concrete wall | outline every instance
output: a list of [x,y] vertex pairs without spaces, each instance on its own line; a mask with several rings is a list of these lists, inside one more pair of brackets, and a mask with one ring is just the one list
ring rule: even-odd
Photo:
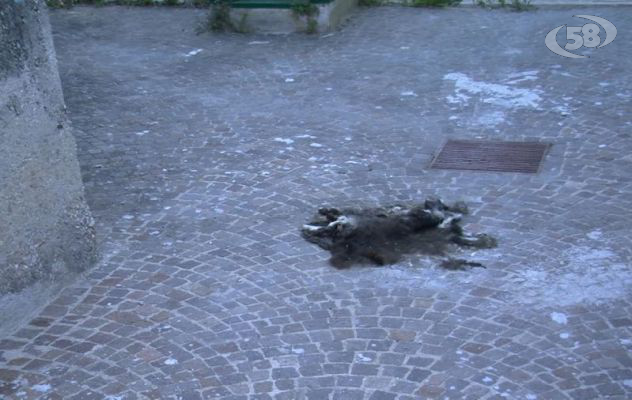
[[[296,17],[291,9],[247,9],[233,8],[231,11],[231,20],[235,27],[245,32],[273,34],[286,34],[294,32],[306,32],[308,24],[305,16]],[[350,17],[358,2],[357,0],[335,0],[330,3],[317,5],[319,11],[318,15],[315,19],[317,23],[315,32],[322,33],[337,29],[346,19]]]
[[93,220],[84,200],[82,183],[76,155],[76,147],[65,111],[46,8],[41,0],[0,0],[0,335],[11,330],[47,301],[64,282],[93,263],[95,256],[95,237]]

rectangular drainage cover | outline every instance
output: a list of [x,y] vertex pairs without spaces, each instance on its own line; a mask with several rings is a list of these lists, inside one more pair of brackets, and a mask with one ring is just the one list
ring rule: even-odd
[[529,142],[481,141],[455,140],[449,140],[444,146],[437,157],[433,160],[431,168],[438,169],[452,169],[509,172],[534,173],[538,172],[540,164],[550,145],[549,143]]

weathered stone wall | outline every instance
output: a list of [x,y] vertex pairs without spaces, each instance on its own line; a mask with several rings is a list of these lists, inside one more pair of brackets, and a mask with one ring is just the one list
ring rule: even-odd
[[47,301],[64,280],[93,264],[95,256],[95,240],[93,220],[84,200],[82,183],[76,155],[76,147],[67,118],[59,79],[46,8],[41,0],[0,0],[0,334],[9,330]]

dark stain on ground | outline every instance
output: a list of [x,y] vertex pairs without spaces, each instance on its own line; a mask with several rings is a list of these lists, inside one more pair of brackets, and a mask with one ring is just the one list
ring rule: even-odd
[[472,235],[466,234],[460,224],[461,219],[468,211],[466,204],[460,201],[450,206],[435,198],[429,198],[422,204],[407,206],[400,205],[372,208],[321,208],[311,221],[302,227],[302,234],[305,239],[331,252],[330,264],[339,269],[347,268],[355,264],[367,264],[384,265],[396,263],[406,254],[422,254],[446,257],[440,266],[450,270],[463,270],[472,267],[483,267],[483,264],[449,257],[449,252],[457,246],[463,246],[479,248],[491,248],[496,246],[496,239],[486,234]]

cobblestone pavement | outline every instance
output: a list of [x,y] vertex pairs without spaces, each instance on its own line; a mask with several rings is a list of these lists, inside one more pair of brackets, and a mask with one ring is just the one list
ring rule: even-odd
[[[630,8],[555,9],[516,14],[475,9],[430,10],[389,7],[361,10],[344,29],[331,35],[275,37],[193,33],[201,11],[157,8],[76,8],[51,15],[66,98],[75,129],[89,202],[99,223],[103,261],[82,280],[67,289],[26,326],[0,344],[0,396],[9,399],[369,399],[632,399],[632,311],[631,307],[632,109],[632,13]],[[298,229],[320,205],[373,205],[419,201],[429,195],[470,202],[469,228],[498,235],[500,247],[463,255],[488,266],[457,273],[439,269],[437,259],[413,256],[390,268],[360,267],[338,272],[327,264],[328,254],[300,238]],[[468,138],[547,141],[553,144],[539,175],[431,170],[429,161],[447,138]],[[579,25],[575,13],[606,17],[618,27],[620,37],[585,60],[559,58],[544,47],[545,33],[562,24]]]

